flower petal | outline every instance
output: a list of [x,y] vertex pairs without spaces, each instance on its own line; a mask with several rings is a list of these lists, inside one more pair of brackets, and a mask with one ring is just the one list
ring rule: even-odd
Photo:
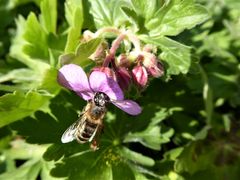
[[111,101],[113,104],[122,110],[131,115],[136,115],[140,114],[142,110],[140,106],[134,101],[130,100],[123,100],[121,101]]
[[106,77],[108,76],[104,73],[99,71],[93,71],[90,76],[89,79],[90,86],[93,91],[96,92],[102,92],[106,94],[110,99],[117,100],[123,100],[124,98],[123,93],[121,89],[117,83],[118,82],[114,81],[112,78]]
[[65,65],[61,68],[59,70],[58,76],[58,80],[59,84],[60,84],[66,88],[67,88],[74,91],[80,96],[84,99],[87,100],[92,99],[93,93],[89,85],[89,83],[86,74],[80,66],[73,64],[67,64],[69,65]]
[[142,88],[146,87],[148,80],[148,76],[147,71],[145,67],[140,65],[135,66],[132,70],[132,76],[135,83],[137,85]]

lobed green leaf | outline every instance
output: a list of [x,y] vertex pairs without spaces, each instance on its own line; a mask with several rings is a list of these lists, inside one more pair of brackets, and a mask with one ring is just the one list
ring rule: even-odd
[[5,94],[4,96],[0,97],[0,117],[1,115],[0,123],[0,127],[2,127],[20,119],[33,114],[36,110],[40,109],[48,104],[49,99],[50,97],[39,93],[37,92],[31,91],[26,94],[19,92],[15,92],[11,94]]

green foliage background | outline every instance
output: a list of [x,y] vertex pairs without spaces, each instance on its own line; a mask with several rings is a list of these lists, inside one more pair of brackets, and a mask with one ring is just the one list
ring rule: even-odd
[[[50,0],[0,0],[0,166],[0,179],[27,179],[101,179],[105,180],[130,179],[161,179],[165,180],[186,179],[209,179],[213,180],[226,179],[236,180],[240,178],[240,52],[240,2],[236,0],[150,0],[68,0],[64,1]],[[104,27],[126,28],[134,32],[143,43],[156,45],[158,49],[158,55],[164,64],[166,72],[164,78],[151,80],[147,89],[138,97],[130,96],[131,100],[135,98],[143,108],[142,114],[136,117],[132,117],[111,106],[106,116],[104,133],[101,138],[101,148],[95,152],[90,151],[88,144],[80,145],[75,142],[67,144],[61,144],[60,139],[62,134],[67,127],[77,119],[79,111],[86,103],[72,92],[62,89],[56,82],[57,71],[60,66],[59,61],[69,60],[84,67],[86,71],[95,64],[87,58],[94,52],[101,41],[101,37],[94,39],[87,43],[78,43],[84,29],[94,32]]]

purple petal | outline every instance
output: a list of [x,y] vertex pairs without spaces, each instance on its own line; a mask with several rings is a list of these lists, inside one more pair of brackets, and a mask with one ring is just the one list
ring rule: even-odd
[[135,102],[131,100],[123,100],[121,101],[111,101],[113,104],[122,110],[131,115],[136,115],[140,114],[142,110],[140,106]]
[[124,98],[123,93],[121,89],[117,83],[117,82],[112,79],[113,78],[106,77],[108,76],[104,73],[99,71],[95,71],[93,72],[92,72],[89,78],[89,82],[92,90],[95,92],[104,92],[110,99],[117,100],[123,100]]
[[67,88],[74,91],[80,96],[84,99],[87,100],[92,99],[93,93],[89,85],[89,83],[86,74],[81,67],[73,64],[67,64],[69,65],[64,65],[63,67],[59,69],[58,78],[58,80],[59,84],[60,84],[66,88]]

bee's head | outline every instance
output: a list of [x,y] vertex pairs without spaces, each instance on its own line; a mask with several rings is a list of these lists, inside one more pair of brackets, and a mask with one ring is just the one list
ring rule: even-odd
[[101,92],[97,92],[96,94],[95,92],[94,99],[93,97],[94,103],[98,106],[102,106],[102,107],[106,105],[110,100],[109,98],[105,93]]

